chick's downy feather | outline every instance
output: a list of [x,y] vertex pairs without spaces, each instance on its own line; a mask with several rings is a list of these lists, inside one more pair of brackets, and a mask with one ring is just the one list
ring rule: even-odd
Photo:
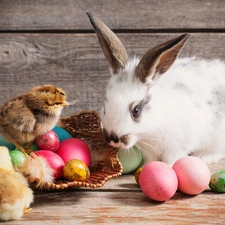
[[33,194],[32,190],[28,187],[28,183],[24,177],[21,173],[15,171],[12,165],[10,156],[9,151],[6,147],[0,147],[0,156],[1,154],[0,161],[0,220],[4,221],[13,220],[21,218],[26,210],[30,205],[33,201]]
[[63,90],[52,85],[46,85],[42,86],[39,86],[32,89],[29,92],[16,97],[8,101],[0,110],[0,134],[7,140],[15,144],[17,143],[21,144],[28,143],[32,142],[36,137],[52,129],[56,124],[61,114],[63,107],[69,105],[66,99],[66,95]]

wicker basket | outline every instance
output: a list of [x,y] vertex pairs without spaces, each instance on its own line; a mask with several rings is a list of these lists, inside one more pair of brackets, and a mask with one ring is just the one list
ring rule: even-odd
[[[92,156],[90,168],[90,178],[84,182],[78,181],[68,181],[64,179],[58,180],[51,183],[47,182],[42,185],[41,190],[61,190],[76,187],[85,187],[96,188],[100,187],[104,185],[108,179],[119,176],[122,171],[122,166],[117,157],[118,149],[112,147],[107,144],[104,139],[102,135],[101,122],[98,113],[94,111],[84,111],[65,118],[61,118],[58,125],[66,130],[74,137],[79,138],[85,141],[89,146],[91,150],[91,156]],[[27,179],[31,187],[35,189],[40,189],[38,187],[39,179],[28,175]]]

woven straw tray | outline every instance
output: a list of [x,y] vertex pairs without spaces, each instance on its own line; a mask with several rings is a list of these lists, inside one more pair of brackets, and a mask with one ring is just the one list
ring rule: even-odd
[[[106,143],[104,139],[102,134],[101,123],[100,118],[97,112],[89,110],[78,113],[68,117],[62,118],[59,120],[58,125],[66,130],[74,137],[79,138],[83,140],[88,144],[91,151],[91,163],[89,167],[90,169],[90,178],[87,180],[82,182],[80,181],[68,181],[64,179],[60,179],[53,182],[45,182],[41,187],[41,190],[60,190],[77,187],[85,187],[96,188],[100,187],[104,185],[108,179],[112,178],[117,177],[121,174],[122,170],[122,166],[118,158],[118,149],[110,146]],[[38,186],[39,179],[28,175],[26,177],[31,187],[35,189],[40,189]]]

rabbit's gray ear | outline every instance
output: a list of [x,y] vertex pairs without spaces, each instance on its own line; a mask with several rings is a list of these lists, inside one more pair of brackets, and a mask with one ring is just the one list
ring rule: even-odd
[[191,35],[187,34],[184,34],[176,38],[154,47],[145,53],[143,57],[141,59],[136,69],[135,75],[144,83],[146,82],[147,77],[152,76],[152,80],[153,79],[157,76],[162,74],[166,72],[174,62],[186,41],[189,37]]
[[128,57],[127,53],[122,43],[112,30],[109,29],[101,20],[96,17],[90,12],[86,12],[90,20],[90,21],[94,28],[98,38],[103,51],[112,69],[114,74],[118,72],[118,70],[124,68],[126,63],[127,63]]

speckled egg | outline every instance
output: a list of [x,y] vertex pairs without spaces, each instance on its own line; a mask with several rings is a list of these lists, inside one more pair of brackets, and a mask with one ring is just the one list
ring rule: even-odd
[[64,177],[71,181],[83,181],[87,180],[90,176],[90,171],[86,164],[80,160],[76,159],[72,159],[68,161],[67,162],[63,169],[63,173]]
[[60,143],[57,133],[52,130],[49,131],[39,136],[35,139],[35,142],[39,149],[43,150],[47,150],[55,152],[57,151],[60,145]]
[[186,156],[179,159],[174,163],[173,168],[175,171],[177,175],[178,179],[178,189],[182,192],[186,194],[192,195],[196,195],[202,192],[208,187],[210,180],[210,171],[207,165],[204,161],[199,158],[192,156]]
[[139,182],[141,189],[145,195],[149,197],[151,199],[157,201],[165,201],[170,199],[176,192],[178,186],[178,182],[176,174],[174,170],[167,164],[162,162],[156,161],[149,163],[145,165],[140,174]]
[[225,170],[220,170],[222,171],[215,172],[211,177],[209,186],[213,191],[221,193],[225,193]]

